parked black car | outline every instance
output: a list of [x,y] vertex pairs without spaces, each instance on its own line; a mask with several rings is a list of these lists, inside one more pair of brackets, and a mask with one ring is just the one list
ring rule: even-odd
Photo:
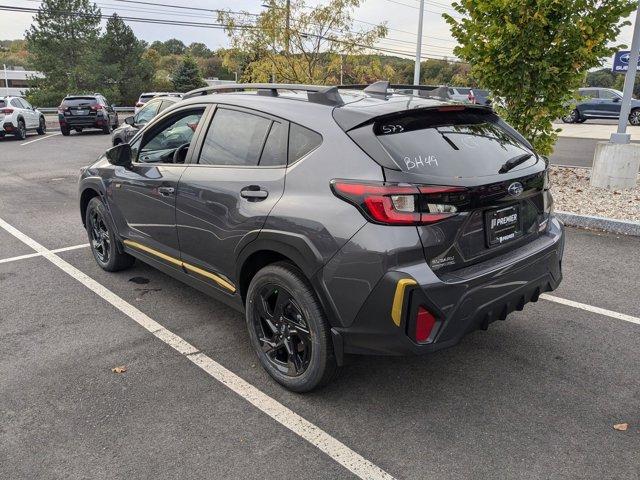
[[79,186],[81,214],[96,262],[107,271],[125,269],[138,258],[245,313],[250,341],[263,366],[274,379],[294,391],[306,391],[331,380],[346,354],[423,354],[456,344],[465,334],[506,316],[560,284],[564,237],[563,227],[553,214],[546,160],[535,153],[529,143],[489,108],[389,93],[387,82],[380,82],[356,92],[327,87],[268,84],[223,85],[193,91],[182,101],[158,115],[128,143],[117,145],[81,173]]
[[126,143],[145,125],[158,114],[182,99],[176,96],[167,96],[165,97],[157,97],[150,100],[134,115],[124,119],[124,124],[113,131],[112,136],[112,143],[114,146],[122,143]]
[[[575,104],[570,107],[570,113],[562,117],[563,123],[582,123],[589,119],[619,119],[621,108],[622,92],[614,89],[606,88],[582,88],[578,90],[579,100]],[[640,100],[632,99],[630,113],[628,118],[630,125],[640,125]]]
[[100,129],[106,134],[110,134],[113,128],[118,127],[119,123],[118,115],[113,105],[112,107],[101,94],[97,93],[92,95],[69,95],[63,99],[58,109],[58,114],[61,133],[65,136],[70,135],[71,129],[81,133],[84,129]]

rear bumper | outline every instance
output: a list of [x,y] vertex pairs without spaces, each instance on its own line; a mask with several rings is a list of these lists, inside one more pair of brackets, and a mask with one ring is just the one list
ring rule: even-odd
[[97,117],[86,116],[88,117],[78,116],[65,116],[59,115],[59,122],[61,126],[66,126],[72,128],[80,127],[81,128],[102,128],[108,124],[108,118],[101,117],[95,116]]
[[[550,222],[548,232],[525,246],[489,261],[437,277],[423,264],[387,272],[374,289],[350,326],[332,328],[337,349],[346,353],[399,355],[427,353],[456,344],[465,334],[480,328],[486,329],[493,321],[504,320],[511,311],[523,309],[527,302],[537,301],[539,294],[557,289],[562,279],[561,265],[564,246],[564,230],[562,225],[554,216]],[[418,344],[412,338],[415,316],[420,305],[426,307],[438,320],[427,343]],[[403,279],[409,279],[402,293],[402,298],[398,298],[398,282]],[[396,303],[396,322],[393,318],[394,299]]]

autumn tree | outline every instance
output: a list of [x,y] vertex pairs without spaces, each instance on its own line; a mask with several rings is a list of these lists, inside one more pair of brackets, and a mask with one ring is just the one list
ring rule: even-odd
[[[336,83],[340,75],[341,58],[365,52],[387,34],[386,24],[382,24],[366,29],[353,29],[353,10],[362,4],[362,0],[331,0],[320,6],[310,6],[303,0],[291,0],[289,10],[286,0],[271,0],[268,9],[257,16],[245,12],[239,14],[222,10],[217,17],[220,22],[229,25],[226,29],[231,41],[232,51],[251,52],[253,58],[243,67],[242,81],[267,81],[272,78],[281,83],[312,83],[319,84]],[[226,56],[228,67],[234,59]]]
[[451,33],[459,44],[454,50],[455,55],[471,64],[471,74],[481,86],[492,91],[493,95],[504,100],[503,105],[497,107],[500,113],[529,140],[541,154],[550,154],[558,134],[552,127],[552,121],[564,114],[567,105],[589,69],[599,66],[602,58],[610,56],[617,47],[609,45],[618,37],[622,26],[628,23],[621,20],[631,13],[637,4],[630,0],[459,0],[452,5],[462,18],[458,19],[448,14],[443,14],[451,29]]

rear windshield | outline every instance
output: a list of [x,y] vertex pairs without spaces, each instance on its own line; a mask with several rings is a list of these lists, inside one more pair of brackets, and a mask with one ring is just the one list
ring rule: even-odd
[[471,89],[469,88],[465,88],[455,87],[455,90],[457,90],[458,94],[469,94]]
[[[495,175],[506,160],[531,152],[524,139],[492,112],[487,110],[466,109],[442,111],[437,109],[430,109],[409,111],[374,122],[374,132],[378,140],[402,170],[413,173],[444,177],[472,177]],[[525,168],[535,163],[537,158],[533,157],[512,170]]]
[[156,94],[152,94],[148,95],[141,95],[139,99],[140,103],[145,103],[150,100],[156,96]]
[[97,99],[94,97],[68,97],[63,100],[62,104],[69,107],[82,106],[97,104]]

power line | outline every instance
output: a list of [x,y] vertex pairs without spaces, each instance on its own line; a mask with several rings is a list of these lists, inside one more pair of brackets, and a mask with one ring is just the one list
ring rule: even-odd
[[[147,18],[127,16],[119,16],[124,21],[143,23],[190,27],[213,29],[221,30],[231,27],[231,25],[222,23],[210,23],[190,21],[171,20],[154,18]],[[403,51],[403,50],[370,46],[348,41],[333,37],[329,37],[305,32],[297,32],[297,33],[340,44],[362,48],[368,50],[404,56],[412,56],[414,52]],[[34,8],[0,5],[0,10],[27,13],[37,13],[39,9]],[[56,13],[66,14],[71,16],[88,17],[92,17],[93,15],[65,10],[57,10]],[[245,29],[259,29],[260,27],[253,25],[233,25],[234,28]],[[432,54],[431,56],[422,55],[421,58],[428,59],[436,57],[445,58],[451,58],[449,55]],[[112,15],[98,14],[99,18],[104,19],[109,19]]]

